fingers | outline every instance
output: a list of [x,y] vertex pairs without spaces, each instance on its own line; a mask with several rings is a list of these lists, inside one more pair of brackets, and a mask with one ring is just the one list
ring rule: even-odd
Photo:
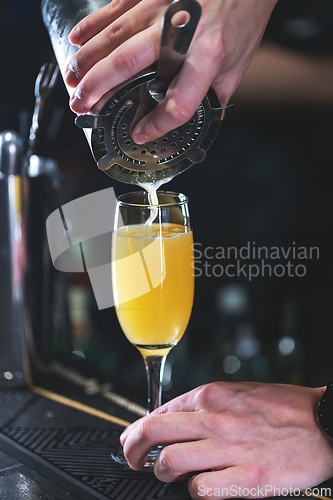
[[144,466],[145,458],[154,446],[159,445],[165,445],[176,442],[200,440],[204,437],[205,429],[197,413],[174,413],[161,416],[157,415],[150,415],[140,421],[136,426],[132,424],[132,430],[123,441],[123,445],[124,453],[131,467],[135,470],[139,470]]
[[145,417],[140,418],[127,427],[121,435],[120,440],[121,445],[123,446],[128,436],[137,426],[142,424],[143,420],[150,418],[156,415],[161,415],[167,413],[171,411],[175,412],[180,411],[187,411],[184,407],[179,401],[185,399],[183,398],[187,396],[184,394],[161,406]]
[[130,425],[125,428],[120,437],[120,442],[123,447],[125,442],[125,441],[130,433],[144,420],[142,419],[148,418],[146,417],[142,417],[134,422]]
[[124,445],[124,443],[129,434],[133,431],[136,426],[141,424],[146,418],[150,418],[157,415],[163,415],[168,413],[187,412],[192,412],[196,411],[200,409],[199,405],[202,391],[205,389],[205,386],[200,386],[190,391],[175,398],[164,404],[155,410],[149,415],[141,418],[137,420],[127,427],[123,432],[120,438],[121,445]]
[[123,14],[140,2],[140,0],[114,0],[107,5],[99,9],[95,12],[87,16],[78,23],[72,30],[69,35],[69,41],[74,45],[80,45],[93,37],[117,19]]
[[72,96],[70,104],[71,109],[78,114],[88,112],[95,103],[107,92],[121,83],[132,77],[155,62],[158,57],[158,48],[160,37],[160,29],[155,25],[142,32],[138,33],[113,51],[110,55],[99,61],[94,65],[93,69],[85,75],[76,88]]
[[203,440],[181,443],[171,445],[164,447],[155,462],[154,472],[157,478],[164,482],[172,482],[182,477],[188,473],[199,470],[214,469],[223,469],[234,465],[236,452],[232,449],[225,448],[215,440],[211,439],[203,439]]
[[205,58],[199,57],[195,54],[188,56],[180,72],[171,84],[167,92],[165,99],[158,104],[154,110],[143,118],[135,127],[132,132],[132,138],[136,143],[141,144],[158,138],[187,122],[193,115],[206,94],[215,75],[216,70],[209,57]]
[[134,10],[122,16],[108,25],[92,38],[84,44],[72,58],[67,67],[64,77],[67,85],[75,87],[82,79],[97,63],[105,58],[112,53],[115,49],[135,35],[139,32],[150,26],[150,21],[152,14],[150,11],[140,11],[140,15]]
[[[103,13],[97,12],[95,18],[87,16],[85,36],[92,35],[93,31],[89,30],[89,18],[95,30],[103,30],[86,43],[72,59],[65,76],[66,84],[76,87],[70,106],[75,113],[85,113],[91,110],[92,106],[111,88],[121,84],[152,64],[159,58],[160,24],[156,19],[161,15],[161,5],[143,11],[145,0],[138,4],[134,3],[132,11],[117,18],[104,28]],[[190,119],[207,92],[216,72],[216,64],[214,64],[214,51],[211,46],[211,39],[206,39],[204,49],[198,41],[192,44],[186,61],[180,73],[171,85],[164,100],[150,113],[136,125],[132,133],[133,140],[137,143],[142,144],[162,136],[171,130],[180,126]],[[133,16],[133,11],[140,12],[140,16]],[[115,10],[119,15],[120,11],[116,4]],[[113,15],[108,13],[108,23]],[[81,42],[86,38],[80,38]]]

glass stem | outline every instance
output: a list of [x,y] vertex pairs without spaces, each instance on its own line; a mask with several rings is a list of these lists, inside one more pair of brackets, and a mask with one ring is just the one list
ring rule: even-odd
[[152,411],[161,406],[162,388],[162,384],[164,368],[166,359],[166,355],[162,356],[148,356],[144,358],[145,365],[147,374],[148,388],[148,403],[147,414],[151,413]]

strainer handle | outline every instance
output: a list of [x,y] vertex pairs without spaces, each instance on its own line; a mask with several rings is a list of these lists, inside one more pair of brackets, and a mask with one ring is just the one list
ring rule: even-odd
[[[160,102],[165,96],[167,90],[171,82],[181,69],[201,15],[201,5],[195,0],[174,0],[167,9],[164,17],[160,51],[156,77],[153,81],[148,83],[147,87],[150,95],[155,102]],[[191,16],[186,24],[179,26],[172,25],[172,19],[175,14],[181,11],[186,11]]]

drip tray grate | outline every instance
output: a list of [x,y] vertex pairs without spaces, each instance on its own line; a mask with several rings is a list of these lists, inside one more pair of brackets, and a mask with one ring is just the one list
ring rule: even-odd
[[152,471],[131,471],[114,462],[109,453],[119,448],[119,435],[122,430],[120,426],[86,413],[24,390],[0,391],[0,413],[1,417],[0,448],[33,469],[40,473],[80,499],[90,500],[94,498],[114,500],[190,500],[186,482],[171,484],[166,484],[157,480]]

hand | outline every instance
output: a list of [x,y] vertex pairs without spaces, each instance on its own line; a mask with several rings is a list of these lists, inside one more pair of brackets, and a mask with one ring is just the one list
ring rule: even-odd
[[[322,432],[316,420],[318,402],[325,389],[315,389],[296,386],[252,383],[228,383],[218,382],[197,388],[173,400],[126,428],[121,437],[124,453],[134,471],[142,468],[147,454],[155,445],[165,445],[155,463],[155,474],[160,481],[170,482],[184,478],[187,472],[211,469],[192,478],[189,482],[189,491],[193,499],[211,498],[213,490],[215,499],[233,496],[232,489],[237,487],[238,497],[274,496],[273,488],[302,489],[316,485],[333,476],[333,443]],[[249,493],[244,495],[245,487],[249,489]]]
[[[170,85],[165,99],[136,125],[132,133],[132,139],[139,144],[156,139],[189,120],[212,84],[219,96],[222,106],[226,105],[238,85],[250,62],[259,44],[273,8],[278,0],[199,0],[202,7],[202,15],[182,69]],[[88,112],[106,92],[118,86],[150,66],[158,59],[161,34],[161,20],[170,0],[114,0],[109,4],[83,19],[72,31],[69,36],[71,43],[78,45],[84,44],[73,57],[67,68],[65,79],[68,85],[76,88],[71,100],[71,109],[78,114]]]

